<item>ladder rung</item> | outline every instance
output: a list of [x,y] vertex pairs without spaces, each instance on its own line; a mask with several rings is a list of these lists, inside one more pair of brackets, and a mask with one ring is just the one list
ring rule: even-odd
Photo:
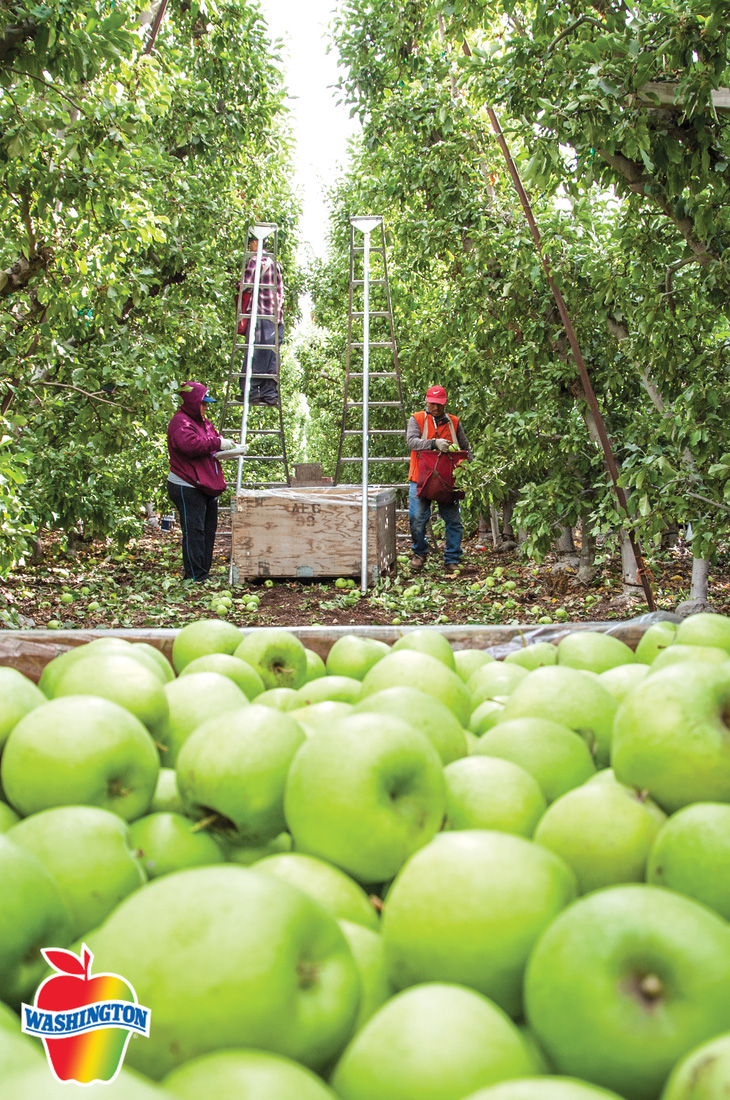
[[[369,313],[369,317],[390,317],[390,313],[387,311],[373,311]],[[353,318],[364,318],[365,314],[364,312],[353,312],[352,315]]]
[[[384,279],[370,279],[369,282],[370,285],[386,285],[388,280]],[[351,281],[353,285],[364,285],[364,280],[356,279]]]
[[[368,401],[368,407],[402,407],[401,402],[399,401]],[[347,402],[347,407],[364,407],[365,402]]]
[[247,433],[249,436],[256,435],[283,435],[282,431],[279,429],[249,429]]
[[[370,348],[391,348],[394,346],[395,340],[389,341],[370,341],[367,346]],[[365,346],[364,342],[353,342],[350,347],[357,348],[364,348]]]
[[249,490],[253,489],[272,488],[289,488],[289,482],[243,482],[240,488]]
[[[385,463],[396,462],[410,462],[410,456],[395,456],[389,457],[373,456],[369,456],[368,460],[370,463],[375,462],[381,462]],[[360,457],[358,458],[352,457],[342,457],[340,460],[341,463],[350,463],[361,462],[364,460]]]
[[281,463],[284,459],[284,455],[268,456],[252,454],[245,455],[244,461],[247,462],[256,461],[273,462],[277,461]]
[[[396,372],[369,372],[368,376],[371,378],[393,378],[397,377]],[[350,372],[348,377],[353,378],[360,378],[364,377],[364,372]]]
[[[273,344],[260,344],[256,343],[252,345],[255,350],[266,349],[276,351],[277,345]],[[236,351],[243,350],[247,350],[249,346],[247,343],[236,343],[235,348]]]
[[[403,436],[407,433],[405,429],[400,429],[396,430],[390,429],[368,429],[368,435],[392,435]],[[354,429],[346,429],[343,435],[353,435],[362,436],[362,430]]]
[[381,247],[377,247],[373,246],[366,250],[363,246],[355,246],[353,249],[354,252],[363,252],[367,251],[371,253],[375,252],[383,254],[385,250]]

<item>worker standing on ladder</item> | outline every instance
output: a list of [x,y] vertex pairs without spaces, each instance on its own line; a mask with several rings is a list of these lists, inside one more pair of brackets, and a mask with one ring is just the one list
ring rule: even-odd
[[[443,386],[433,385],[426,392],[426,409],[413,414],[408,423],[406,439],[411,453],[409,472],[409,520],[412,542],[411,570],[418,573],[423,569],[429,548],[426,536],[426,525],[431,515],[431,501],[418,495],[418,451],[435,450],[447,452],[456,444],[471,460],[472,455],[466,435],[457,417],[446,413],[447,393]],[[456,573],[461,556],[461,545],[463,530],[458,500],[448,504],[439,500],[438,508],[445,525],[444,572],[448,574]]]
[[[264,250],[261,260],[256,326],[253,337],[255,347],[252,362],[252,375],[263,374],[275,376],[270,379],[252,377],[248,404],[276,406],[279,402],[276,377],[278,373],[276,328],[278,327],[278,344],[280,348],[284,333],[284,288],[281,266]],[[253,235],[248,241],[248,249],[252,254],[244,274],[244,294],[249,293],[249,304],[253,286],[259,240]],[[244,318],[239,325],[239,334],[244,334],[249,324]],[[240,382],[242,398],[244,394],[245,380],[242,376]],[[251,312],[250,307],[244,312]]]

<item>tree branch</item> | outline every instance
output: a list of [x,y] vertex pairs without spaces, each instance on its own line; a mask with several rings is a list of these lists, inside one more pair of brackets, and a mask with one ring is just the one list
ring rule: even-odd
[[726,513],[730,514],[730,508],[728,506],[712,500],[700,494],[689,491],[688,490],[686,495],[690,498],[698,500]]
[[13,51],[17,46],[23,42],[36,37],[39,30],[39,26],[34,20],[26,19],[19,23],[6,25],[0,40],[0,62],[9,53]]
[[0,299],[8,297],[12,294],[25,288],[36,275],[47,268],[53,257],[53,250],[48,246],[41,246],[27,258],[22,256],[9,268],[0,272]]
[[41,84],[50,89],[66,101],[87,118],[89,117],[81,106],[61,91],[56,85],[37,76],[10,66],[5,66],[4,71],[13,73],[17,75],[27,77]]
[[79,393],[93,401],[109,404],[116,408],[130,412],[134,412],[131,408],[89,392],[71,384],[67,384],[46,380],[39,383],[45,386],[51,386],[68,389]]
[[686,257],[669,266],[666,271],[665,282],[665,287],[668,304],[673,314],[675,311],[672,290],[672,279],[675,272],[688,265],[699,262],[697,256]]
[[605,24],[598,20],[586,15],[582,15],[571,24],[555,39],[550,43],[544,56],[547,58],[560,42],[566,38],[576,29],[583,24],[590,25],[605,30]]

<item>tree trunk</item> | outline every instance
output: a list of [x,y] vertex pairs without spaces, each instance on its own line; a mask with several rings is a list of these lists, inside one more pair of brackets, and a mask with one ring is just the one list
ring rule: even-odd
[[566,525],[561,525],[560,530],[560,535],[555,544],[556,553],[560,556],[575,556],[576,552],[573,537],[572,529]]
[[515,534],[511,523],[511,519],[514,507],[512,501],[504,501],[502,508],[502,526],[504,538],[511,541],[516,542]]
[[581,540],[580,563],[578,573],[579,580],[586,584],[590,584],[596,576],[598,571],[595,564],[596,540],[586,519],[581,519]]
[[709,571],[710,565],[709,559],[694,557],[693,562],[690,600],[699,600],[707,603],[708,595]]
[[643,589],[638,574],[638,567],[633,549],[626,534],[623,530],[619,532],[622,562],[622,578],[624,595],[637,595],[643,598]]
[[490,520],[493,544],[495,550],[501,538],[499,523],[499,514],[493,502],[490,502]]

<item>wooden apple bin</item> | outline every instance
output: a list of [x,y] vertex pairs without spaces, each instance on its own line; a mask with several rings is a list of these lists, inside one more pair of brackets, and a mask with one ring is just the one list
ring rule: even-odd
[[[233,583],[241,583],[247,578],[306,578],[361,577],[362,492],[360,486],[344,485],[309,486],[267,490],[241,490],[231,505]],[[395,492],[391,489],[373,488],[368,495],[368,584],[375,583],[379,577],[393,570],[396,560],[396,523]]]

